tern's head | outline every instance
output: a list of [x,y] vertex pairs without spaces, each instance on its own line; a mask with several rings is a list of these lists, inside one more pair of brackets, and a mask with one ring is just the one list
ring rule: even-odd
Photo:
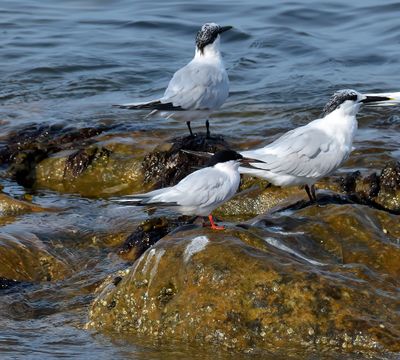
[[239,161],[244,157],[238,153],[232,150],[221,150],[223,151],[216,152],[209,160],[206,165],[207,166],[213,166],[220,163],[229,163],[227,162],[235,163],[239,163]]
[[346,89],[335,92],[323,109],[323,116],[326,116],[339,109],[345,113],[349,115],[356,115],[362,103],[385,101],[389,100],[391,99],[383,96],[367,96],[360,93],[354,90],[350,89]]
[[205,23],[198,32],[196,36],[196,47],[198,51],[202,54],[204,54],[204,50],[207,46],[219,42],[219,35],[224,32],[231,29],[231,26],[221,26],[215,23]]

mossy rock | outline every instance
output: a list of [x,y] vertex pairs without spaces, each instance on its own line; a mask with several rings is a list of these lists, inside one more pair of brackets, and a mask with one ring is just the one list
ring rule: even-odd
[[[144,253],[133,266],[117,274],[119,281],[114,284],[115,275],[104,282],[96,292],[96,298],[90,309],[88,328],[108,332],[139,335],[166,343],[179,341],[203,346],[208,345],[235,351],[281,351],[288,347],[302,351],[334,351],[372,356],[375,352],[400,351],[400,316],[398,312],[399,303],[389,294],[397,289],[391,282],[384,291],[377,291],[356,272],[327,251],[323,255],[328,261],[299,255],[278,239],[268,236],[270,230],[260,227],[232,228],[222,232],[198,229],[176,232],[163,238]],[[308,240],[318,239],[318,233],[313,231]]]
[[96,197],[100,196],[105,197],[117,194],[144,191],[143,180],[143,175],[141,167],[141,162],[130,154],[122,154],[110,151],[105,148],[93,146],[77,151],[63,151],[41,161],[36,167],[36,181],[35,186],[38,188],[47,188],[61,192],[77,193],[89,197]]
[[21,232],[17,232],[13,234],[9,233],[4,233],[0,234],[0,257],[1,261],[0,272],[0,277],[12,280],[37,282],[59,280],[64,278],[70,274],[70,268],[66,262],[57,255],[52,253],[40,239],[32,233]]

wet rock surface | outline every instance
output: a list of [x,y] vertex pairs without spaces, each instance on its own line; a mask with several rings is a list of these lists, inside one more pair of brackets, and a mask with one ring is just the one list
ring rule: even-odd
[[86,196],[102,196],[106,197],[111,195],[145,191],[150,189],[173,185],[193,171],[207,162],[207,158],[195,156],[181,150],[191,150],[207,152],[215,152],[229,147],[227,143],[219,136],[208,138],[203,134],[199,134],[194,137],[187,136],[175,138],[161,144],[153,151],[145,155],[140,149],[140,143],[123,144],[116,134],[116,141],[106,136],[103,140],[99,135],[111,130],[110,126],[78,129],[70,128],[59,125],[47,126],[35,124],[31,124],[9,134],[7,138],[0,147],[0,164],[6,165],[9,176],[22,186],[29,188],[46,188],[61,192],[76,193]]
[[119,248],[118,253],[123,259],[133,261],[140,257],[145,251],[159,240],[178,227],[185,225],[189,225],[193,220],[189,217],[180,216],[180,218],[174,219],[164,217],[158,218],[152,218],[145,221],[138,226],[133,233],[128,236],[123,245]]
[[2,193],[0,193],[0,217],[18,215],[26,213],[46,211],[53,211],[54,209],[49,208],[45,208],[41,206],[33,204],[33,203],[17,199]]
[[132,267],[118,274],[120,278],[116,285],[110,277],[97,291],[97,296],[91,308],[88,327],[104,331],[138,334],[165,341],[175,340],[220,346],[230,350],[251,352],[272,349],[296,348],[302,352],[312,352],[322,348],[326,351],[338,351],[342,353],[362,353],[369,356],[387,351],[396,352],[400,350],[398,339],[400,334],[398,307],[398,284],[400,252],[398,245],[400,230],[397,216],[359,205],[347,204],[301,206],[289,214],[287,209],[262,216],[256,222],[216,233],[208,230],[185,230],[166,236],[145,252]]
[[390,161],[384,166],[379,175],[376,173],[364,176],[358,171],[356,171],[340,179],[341,190],[352,196],[356,201],[378,207],[378,208],[400,214],[400,163],[396,161]]
[[9,164],[9,174],[20,184],[27,187],[32,187],[36,182],[35,169],[37,164],[52,154],[64,149],[72,149],[78,146],[84,146],[93,142],[92,138],[100,134],[108,128],[103,127],[76,129],[65,127],[61,125],[46,125],[32,124],[8,134],[7,139],[0,147],[0,164]]
[[172,139],[171,141],[164,144],[149,154],[144,157],[142,165],[144,173],[144,182],[152,184],[156,188],[166,187],[174,185],[198,167],[203,166],[209,159],[186,153],[181,150],[190,150],[214,153],[221,150],[230,148],[223,138],[219,136],[208,138],[203,134],[198,134],[193,137],[190,136]]
[[11,280],[26,281],[34,281],[38,282],[59,280],[70,274],[70,269],[67,262],[60,256],[55,253],[50,249],[33,233],[21,232],[16,231],[15,233],[4,233],[0,234],[0,256],[1,260],[0,277]]
[[143,178],[140,165],[140,161],[132,156],[132,154],[125,154],[111,151],[106,148],[93,145],[89,147],[81,150],[70,152],[60,152],[40,162],[36,167],[36,188],[46,188],[61,192],[76,193],[86,196],[92,197],[103,196],[105,197],[120,193],[128,193],[137,192],[143,189],[142,181]]

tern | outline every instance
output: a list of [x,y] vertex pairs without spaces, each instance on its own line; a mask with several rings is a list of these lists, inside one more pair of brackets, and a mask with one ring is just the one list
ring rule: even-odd
[[314,184],[320,179],[328,175],[340,167],[349,156],[353,149],[352,145],[357,126],[356,115],[360,108],[361,104],[392,100],[391,98],[384,96],[366,96],[354,90],[349,89],[339,91],[334,94],[324,108],[322,117],[286,133],[270,144],[262,148],[239,152],[242,156],[259,160],[258,164],[250,163],[251,167],[240,167],[238,172],[266,179],[271,183],[277,186],[304,186],[311,202],[316,201],[315,188]]
[[225,227],[216,225],[211,214],[213,210],[233,197],[237,191],[240,183],[240,175],[238,169],[241,164],[245,166],[251,162],[258,163],[257,159],[248,159],[236,152],[231,150],[222,150],[210,157],[206,167],[196,171],[190,174],[174,186],[156,190],[143,194],[137,194],[115,199],[113,200],[126,205],[132,205],[162,207],[166,207],[177,211],[184,215],[194,215],[203,217],[208,216],[212,230],[223,230]]
[[185,66],[175,72],[167,87],[164,94],[161,98],[147,102],[119,105],[114,105],[124,109],[143,110],[152,110],[149,116],[161,111],[162,116],[173,119],[186,121],[191,136],[193,136],[190,124],[190,120],[202,119],[206,119],[207,137],[210,137],[209,124],[208,118],[212,111],[219,109],[223,105],[229,94],[229,81],[220,50],[220,35],[233,27],[231,26],[221,26],[215,23],[205,23],[197,33],[195,54],[192,60]]

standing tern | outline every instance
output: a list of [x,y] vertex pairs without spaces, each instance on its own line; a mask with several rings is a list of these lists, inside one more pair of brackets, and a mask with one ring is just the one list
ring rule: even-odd
[[214,154],[209,160],[206,167],[196,171],[190,174],[174,186],[156,190],[143,194],[139,194],[127,196],[114,200],[120,203],[130,205],[136,205],[162,207],[170,208],[179,212],[185,215],[208,216],[212,230],[223,230],[225,227],[216,225],[211,214],[213,210],[234,196],[240,184],[240,175],[238,171],[240,164],[246,165],[250,163],[258,163],[257,159],[248,159],[236,152],[231,150],[223,150]]
[[288,132],[270,144],[262,148],[240,152],[242,156],[260,160],[258,164],[250,163],[252,168],[239,167],[239,172],[266,179],[271,183],[278,186],[304,186],[311,201],[316,201],[315,188],[314,184],[320,179],[328,175],[338,168],[349,156],[352,150],[353,139],[357,128],[356,116],[362,103],[368,103],[393,100],[385,96],[367,96],[352,90],[340,90],[334,94],[324,108],[323,117]]
[[220,51],[220,34],[232,28],[231,26],[221,26],[215,23],[206,23],[201,28],[196,37],[196,46],[194,58],[187,65],[176,71],[169,83],[163,97],[148,102],[119,105],[114,105],[121,108],[139,110],[152,110],[151,115],[161,110],[161,115],[173,119],[186,121],[191,136],[194,136],[190,125],[190,121],[198,119],[206,119],[207,137],[210,137],[209,124],[208,118],[212,111],[219,109],[228,97],[229,91],[229,81],[227,73],[225,69]]

